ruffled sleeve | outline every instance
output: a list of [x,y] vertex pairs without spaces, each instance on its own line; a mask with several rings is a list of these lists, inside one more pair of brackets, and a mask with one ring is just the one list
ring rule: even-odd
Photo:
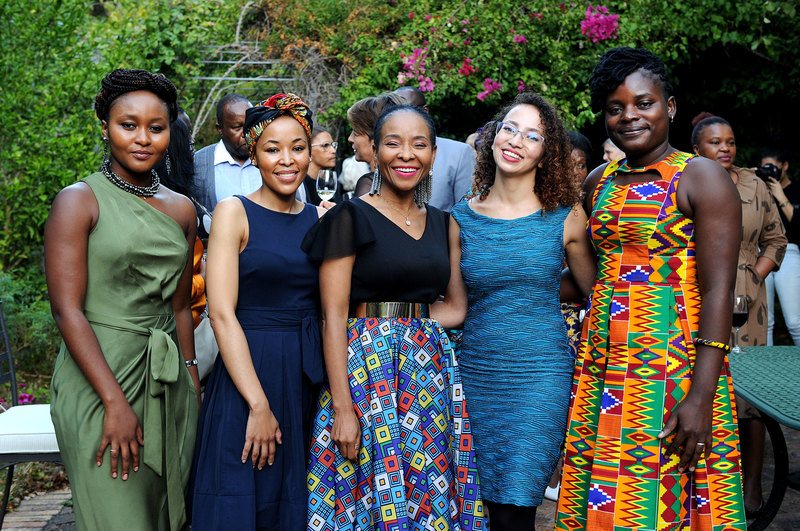
[[308,232],[300,246],[313,262],[318,263],[328,259],[334,259],[354,255],[362,248],[375,242],[376,236],[363,208],[357,204],[359,198],[340,203],[323,215]]

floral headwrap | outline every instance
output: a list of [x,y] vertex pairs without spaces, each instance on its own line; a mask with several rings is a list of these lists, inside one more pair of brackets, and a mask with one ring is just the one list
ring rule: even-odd
[[244,128],[245,132],[245,139],[248,145],[251,159],[254,155],[255,149],[258,138],[269,124],[278,117],[285,115],[293,117],[301,124],[310,139],[313,126],[312,117],[312,112],[302,99],[296,95],[291,93],[286,94],[280,93],[272,96],[266,100],[260,102],[246,111]]

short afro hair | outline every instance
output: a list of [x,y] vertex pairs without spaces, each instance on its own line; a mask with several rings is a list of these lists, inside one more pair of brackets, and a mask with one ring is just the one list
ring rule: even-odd
[[609,94],[622,84],[627,76],[639,69],[646,71],[660,84],[667,100],[673,93],[673,86],[669,80],[669,76],[663,61],[649,50],[641,48],[617,47],[609,50],[602,56],[592,73],[589,81],[592,111],[597,112],[602,111]]

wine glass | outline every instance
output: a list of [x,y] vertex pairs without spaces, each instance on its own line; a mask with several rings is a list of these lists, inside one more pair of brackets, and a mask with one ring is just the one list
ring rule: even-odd
[[739,343],[739,329],[747,322],[748,316],[748,303],[746,295],[736,295],[735,298],[733,308],[733,326],[735,330],[735,343],[732,352],[737,353],[744,352],[744,349],[740,348]]
[[333,197],[336,191],[338,181],[336,171],[327,169],[323,169],[318,172],[316,183],[316,190],[319,197],[325,201],[330,201]]

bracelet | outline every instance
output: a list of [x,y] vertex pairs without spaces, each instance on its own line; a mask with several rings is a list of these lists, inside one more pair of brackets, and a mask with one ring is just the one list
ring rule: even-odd
[[195,358],[184,362],[187,368],[198,365],[198,360]]
[[791,202],[787,199],[787,200],[779,204],[779,208],[782,208]]
[[731,352],[731,349],[730,345],[720,342],[700,338],[696,338],[693,343],[696,345],[703,345],[712,347],[720,349],[727,353]]

